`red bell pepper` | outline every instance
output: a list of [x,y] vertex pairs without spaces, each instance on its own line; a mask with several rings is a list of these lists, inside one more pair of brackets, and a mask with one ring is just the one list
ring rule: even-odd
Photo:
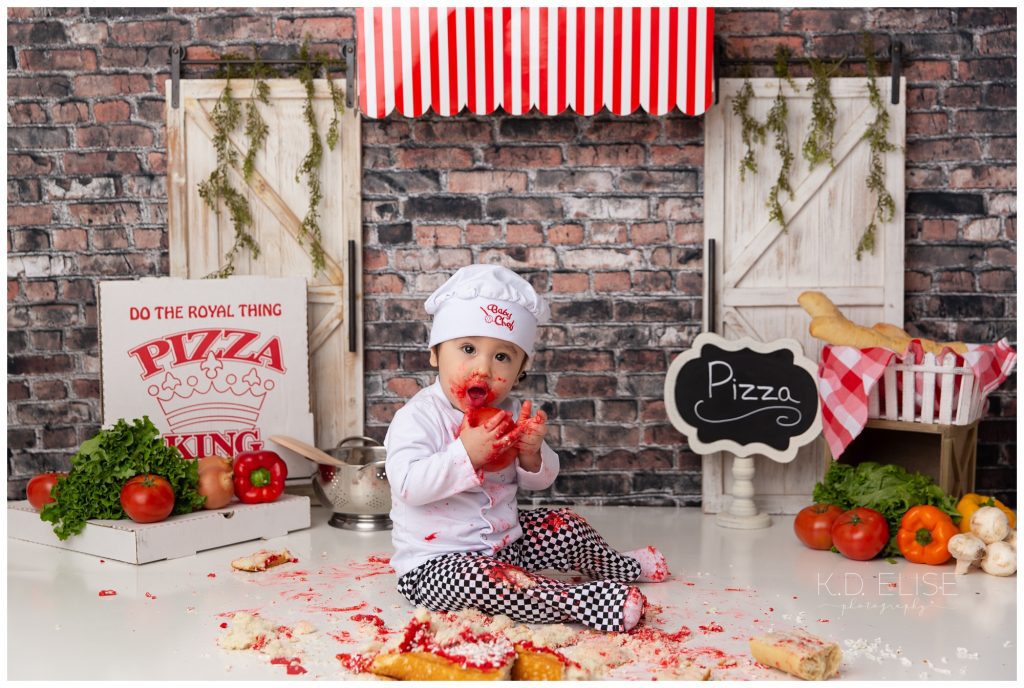
[[233,478],[235,495],[244,503],[249,504],[271,502],[277,499],[283,492],[287,475],[287,466],[277,453],[269,450],[242,452],[235,457],[233,467]]

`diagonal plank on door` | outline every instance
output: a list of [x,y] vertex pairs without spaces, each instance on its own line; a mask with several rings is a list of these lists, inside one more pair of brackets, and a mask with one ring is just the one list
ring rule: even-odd
[[[304,240],[301,234],[301,220],[282,199],[280,195],[258,171],[254,170],[251,179],[247,184],[288,232],[300,245]],[[212,139],[216,135],[209,113],[203,105],[195,99],[188,97],[185,101],[185,110],[192,118],[202,132]],[[344,282],[343,271],[333,257],[325,252],[325,273],[328,280],[336,286],[342,286]],[[244,157],[244,150],[232,135],[229,142]],[[237,170],[233,170],[237,177],[246,183]]]
[[743,335],[751,338],[757,341],[765,341],[765,339],[757,329],[735,308],[722,306],[722,318],[723,324],[730,324],[737,328]]
[[344,322],[344,297],[343,288],[339,286],[321,286],[319,287],[309,287],[309,302],[314,303],[324,303],[330,305],[330,309],[310,333],[309,342],[310,351],[314,352],[327,342],[331,333]]
[[[795,188],[793,198],[782,204],[784,217],[793,218],[817,193],[825,179],[839,167],[863,138],[863,134],[874,114],[874,109],[868,106],[861,111],[834,146],[835,167],[824,165],[817,165]],[[768,220],[755,234],[737,258],[729,267],[723,276],[723,288],[735,287],[783,231],[783,227],[773,220]]]

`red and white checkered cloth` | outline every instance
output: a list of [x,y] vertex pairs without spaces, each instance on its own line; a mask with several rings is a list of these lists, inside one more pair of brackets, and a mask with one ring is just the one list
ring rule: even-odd
[[[818,373],[824,435],[834,457],[838,458],[849,444],[861,433],[868,420],[868,398],[893,357],[901,361],[912,358],[914,364],[922,362],[924,351],[916,338],[902,357],[890,350],[883,348],[858,349],[853,347],[827,345],[823,348]],[[1016,352],[1004,338],[993,345],[968,345],[968,352],[958,359],[957,364],[966,363],[980,382],[982,395],[986,396],[1004,382],[1015,364]]]

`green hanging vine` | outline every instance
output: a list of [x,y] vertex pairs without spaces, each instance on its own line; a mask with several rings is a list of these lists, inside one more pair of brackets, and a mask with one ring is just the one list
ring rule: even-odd
[[865,132],[862,138],[868,140],[870,152],[869,172],[866,182],[868,190],[876,195],[876,203],[870,220],[857,246],[856,256],[859,261],[864,251],[874,253],[877,223],[891,222],[895,214],[895,202],[885,185],[885,168],[883,162],[883,155],[898,148],[887,139],[890,126],[890,118],[883,102],[875,80],[878,71],[872,43],[869,34],[864,34],[864,47],[867,64],[867,84],[869,92],[869,100],[876,112],[875,119]]
[[[218,77],[225,79],[225,86],[214,106],[210,118],[214,131],[213,142],[216,155],[216,166],[209,176],[198,184],[199,195],[208,207],[221,217],[221,202],[227,208],[234,231],[234,243],[225,256],[225,263],[216,271],[206,277],[227,277],[235,272],[234,260],[240,250],[247,249],[257,258],[260,251],[258,244],[248,230],[252,223],[251,209],[247,197],[235,188],[231,182],[229,170],[238,168],[238,154],[230,140],[230,135],[242,121],[242,109],[234,98],[230,79],[241,75],[241,68],[229,62],[245,58],[236,54],[226,54],[221,59],[230,61],[218,70]],[[262,145],[262,139],[254,140],[250,138],[250,145],[246,155],[246,162],[255,155],[256,149]],[[248,119],[253,116],[247,113],[246,133],[249,133]]]
[[753,97],[753,90],[750,80],[750,68],[748,64],[743,70],[744,82],[739,93],[733,100],[732,109],[733,113],[739,117],[741,122],[741,138],[745,148],[745,153],[740,163],[740,179],[744,181],[746,172],[757,173],[757,166],[754,151],[754,144],[765,144],[766,127],[749,113],[749,104]]
[[812,92],[811,112],[812,116],[810,132],[802,147],[803,157],[810,163],[810,169],[821,163],[828,162],[830,167],[834,167],[833,151],[837,109],[830,89],[830,77],[846,58],[831,66],[812,57],[809,61],[813,76],[806,88]]
[[322,199],[320,172],[323,155],[323,145],[320,140],[319,129],[314,108],[314,79],[318,67],[324,70],[331,96],[333,117],[328,129],[326,139],[329,148],[333,151],[339,139],[339,115],[344,112],[344,103],[340,92],[330,77],[329,67],[337,62],[322,54],[311,55],[308,35],[300,48],[299,58],[303,63],[296,74],[305,88],[306,97],[303,114],[310,132],[310,148],[301,163],[295,178],[298,183],[305,175],[309,198],[309,205],[300,227],[300,243],[304,240],[310,241],[310,253],[314,268],[317,273],[325,267],[325,256],[323,248],[319,206]]
[[[218,69],[217,77],[225,80],[225,85],[210,116],[214,131],[213,142],[216,154],[216,167],[209,177],[199,183],[199,196],[220,217],[222,204],[228,210],[234,231],[234,243],[225,255],[224,265],[206,277],[226,277],[235,273],[235,260],[241,251],[248,250],[255,259],[260,256],[260,247],[249,231],[253,221],[251,209],[246,195],[232,185],[229,170],[241,170],[242,179],[248,183],[255,170],[255,157],[264,147],[270,130],[259,109],[258,102],[270,106],[270,88],[265,79],[281,75],[256,57],[247,67],[232,62],[249,59],[243,55],[223,54],[220,59],[228,63]],[[320,204],[322,200],[320,170],[323,160],[323,147],[314,108],[315,85],[314,80],[320,69],[326,75],[332,106],[332,118],[326,134],[326,143],[331,150],[335,149],[340,139],[340,115],[344,113],[344,96],[330,76],[331,68],[340,65],[340,61],[309,50],[310,38],[306,36],[299,53],[300,64],[297,75],[306,92],[303,116],[310,131],[310,147],[295,176],[298,183],[305,175],[309,198],[308,210],[300,225],[299,243],[310,242],[309,254],[316,274],[326,267],[320,224]],[[252,90],[244,110],[234,96],[231,79],[245,77],[253,80]],[[230,135],[243,125],[247,148],[240,167],[238,152],[231,143]]]
[[795,89],[795,84],[790,76],[788,65],[789,52],[784,46],[778,46],[775,54],[776,62],[774,66],[775,77],[779,79],[778,93],[769,111],[765,125],[767,130],[774,134],[774,147],[781,160],[781,164],[775,184],[771,187],[767,203],[770,221],[775,220],[785,229],[787,224],[779,200],[779,192],[786,191],[792,199],[793,193],[789,179],[794,156],[790,148],[787,126],[788,108],[782,89],[783,79]]

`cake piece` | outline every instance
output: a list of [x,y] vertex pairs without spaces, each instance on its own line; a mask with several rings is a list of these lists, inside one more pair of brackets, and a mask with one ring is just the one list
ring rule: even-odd
[[750,648],[755,659],[762,664],[776,668],[799,678],[807,680],[822,680],[835,675],[838,671],[842,655],[838,644],[826,641],[802,631],[789,631],[787,632],[774,632],[755,637],[750,639]]
[[278,551],[260,550],[250,555],[238,558],[231,562],[231,566],[236,569],[245,571],[254,572],[264,571],[268,568],[280,565],[291,561],[293,558],[290,552],[286,549]]
[[429,619],[413,618],[404,630],[402,637],[396,646],[388,646],[370,662],[367,670],[376,675],[401,680],[508,680],[517,654],[511,643],[504,638],[485,633],[475,634],[466,628],[457,636],[450,638],[442,645],[434,637]]
[[512,668],[511,677],[513,681],[545,681],[584,680],[590,677],[580,665],[556,650],[546,647],[535,645],[529,642],[519,642],[515,644],[516,660]]

